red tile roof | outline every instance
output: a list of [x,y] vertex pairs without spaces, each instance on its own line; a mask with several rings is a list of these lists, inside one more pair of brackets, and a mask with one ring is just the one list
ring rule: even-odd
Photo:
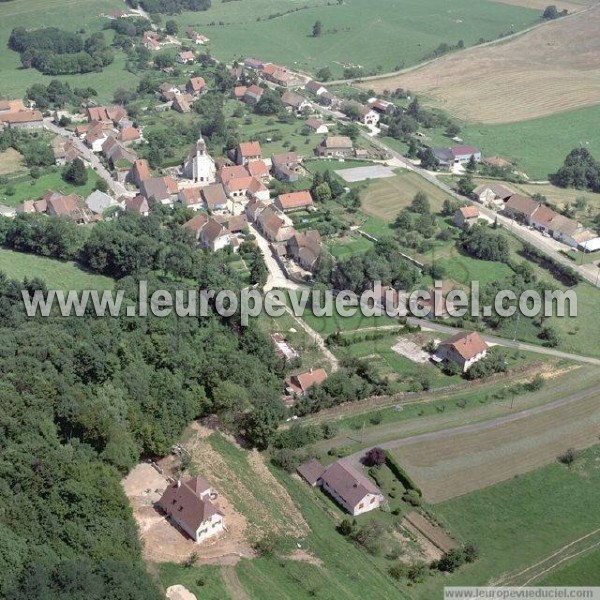
[[442,342],[441,345],[448,346],[452,346],[455,351],[465,360],[470,360],[488,349],[486,343],[479,333],[475,332],[461,332]]
[[276,202],[277,206],[282,210],[289,210],[312,206],[313,204],[313,200],[309,190],[305,190],[303,191],[293,192],[279,195]]

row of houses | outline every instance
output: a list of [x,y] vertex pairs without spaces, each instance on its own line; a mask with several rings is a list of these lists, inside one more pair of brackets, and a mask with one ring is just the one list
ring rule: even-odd
[[576,221],[558,213],[549,207],[529,197],[518,194],[513,194],[508,198],[504,207],[504,212],[507,216],[526,224],[551,237],[573,248],[588,252],[600,250],[600,237]]

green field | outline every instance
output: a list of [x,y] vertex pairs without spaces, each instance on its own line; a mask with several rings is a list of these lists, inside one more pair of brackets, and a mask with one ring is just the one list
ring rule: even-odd
[[589,553],[584,554],[567,563],[564,567],[557,570],[537,583],[538,585],[549,586],[579,586],[583,585],[596,586],[600,586],[600,549],[597,549]]
[[[494,39],[511,29],[522,29],[536,22],[540,15],[539,11],[489,1],[471,0],[457,0],[450,4],[442,0],[379,0],[375,11],[372,0],[347,0],[337,3],[326,0],[308,0],[300,5],[292,0],[253,0],[250,16],[248,1],[217,3],[206,13],[185,13],[176,18],[180,25],[191,25],[209,37],[212,54],[220,60],[230,61],[236,58],[251,56],[285,64],[308,72],[314,72],[321,67],[328,65],[336,76],[341,75],[345,66],[362,66],[364,70],[386,72],[419,63],[442,43],[455,44],[462,39],[468,47],[482,39]],[[318,20],[322,21],[322,35],[316,38],[311,36],[313,24]],[[268,16],[294,11],[276,18]]]
[[[61,170],[48,170],[36,180],[28,175],[10,180],[8,185],[0,187],[0,202],[10,206],[16,206],[20,204],[25,200],[40,198],[46,192],[50,190],[60,192],[64,194],[75,194],[80,196],[85,199],[94,189],[97,182],[100,178],[91,168],[87,168],[88,180],[86,184],[82,186],[75,186],[65,181],[61,175]],[[5,192],[10,185],[14,188],[14,194],[9,195]]]
[[[465,124],[460,135],[466,143],[481,147],[484,156],[500,155],[514,161],[519,169],[525,171],[532,180],[547,180],[548,174],[557,171],[568,153],[581,144],[589,150],[596,158],[600,158],[600,131],[593,125],[600,120],[600,107],[598,105],[522,122],[495,125]],[[450,145],[448,141],[443,145]]]
[[[460,541],[476,543],[482,556],[472,564],[464,566],[457,572],[446,577],[443,581],[444,585],[484,585],[492,581],[507,580],[521,586],[526,582],[515,574],[568,544],[598,528],[597,498],[600,491],[600,470],[597,463],[600,458],[600,446],[596,446],[584,452],[571,469],[557,463],[492,487],[436,505],[433,512]],[[414,599],[423,600],[440,597],[442,581],[438,579],[429,581],[415,590]],[[588,585],[594,583],[581,575],[577,585]]]
[[173,585],[179,584],[185,586],[188,590],[204,600],[222,600],[229,598],[220,571],[222,567],[210,565],[205,565],[200,568],[188,567],[179,564],[169,563],[165,563],[158,566],[158,577],[162,585],[165,589]]
[[[86,36],[101,29],[108,20],[99,16],[103,13],[124,9],[123,1],[117,0],[20,0],[0,4],[0,96],[21,98],[28,87],[35,83],[47,83],[57,77],[45,76],[35,69],[22,70],[19,54],[6,47],[12,28],[19,26],[35,27],[52,26],[72,30],[84,29]],[[132,89],[137,86],[137,77],[124,70],[126,56],[122,53],[117,53],[114,62],[100,73],[92,73],[80,75],[60,76],[59,79],[69,82],[74,87],[92,87],[98,91],[98,100],[102,102],[111,101],[114,90],[120,87]]]
[[82,290],[87,289],[112,290],[115,281],[107,277],[86,272],[73,262],[65,262],[35,255],[16,252],[5,249],[0,249],[0,272],[5,273],[7,277],[19,281],[25,278],[39,278],[45,281],[48,288],[67,290]]

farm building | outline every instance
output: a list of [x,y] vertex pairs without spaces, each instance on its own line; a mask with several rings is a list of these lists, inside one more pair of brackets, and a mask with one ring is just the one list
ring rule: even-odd
[[302,190],[304,191],[293,192],[285,194],[280,194],[275,200],[275,206],[285,213],[301,210],[305,210],[313,206],[313,200],[309,190]]
[[443,148],[434,148],[433,151],[435,158],[437,159],[441,166],[450,166],[454,164],[467,164],[473,156],[476,162],[480,162],[482,157],[481,151],[477,148],[472,146],[455,146],[457,147]]
[[319,119],[315,118],[308,118],[305,124],[308,129],[312,132],[318,134],[325,134],[329,132],[328,126],[324,122]]
[[473,198],[486,206],[495,207],[503,207],[505,201],[515,192],[503,184],[493,183],[483,184],[476,187],[473,191]]
[[216,495],[210,485],[200,475],[183,482],[177,481],[169,485],[156,505],[175,523],[189,535],[196,543],[200,543],[224,530],[224,515],[211,503],[211,498]]
[[298,474],[312,487],[316,486],[321,476],[324,472],[325,468],[318,459],[312,459],[296,468]]

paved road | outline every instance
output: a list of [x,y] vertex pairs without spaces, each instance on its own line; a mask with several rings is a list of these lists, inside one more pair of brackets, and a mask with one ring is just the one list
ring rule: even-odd
[[75,145],[90,163],[92,167],[97,173],[108,185],[110,189],[117,198],[122,195],[131,196],[131,192],[122,184],[114,179],[109,171],[103,165],[97,155],[92,152],[82,141],[66,129],[58,126],[49,119],[44,119],[44,128],[58,135],[71,139]]
[[[484,431],[506,424],[535,416],[569,404],[595,397],[600,399],[600,383],[590,388],[572,394],[545,404],[514,413],[498,417],[485,421],[421,434],[381,443],[376,446],[389,450],[422,442],[443,440],[451,437]],[[366,453],[364,449],[347,457],[353,464],[360,464],[360,458]]]

